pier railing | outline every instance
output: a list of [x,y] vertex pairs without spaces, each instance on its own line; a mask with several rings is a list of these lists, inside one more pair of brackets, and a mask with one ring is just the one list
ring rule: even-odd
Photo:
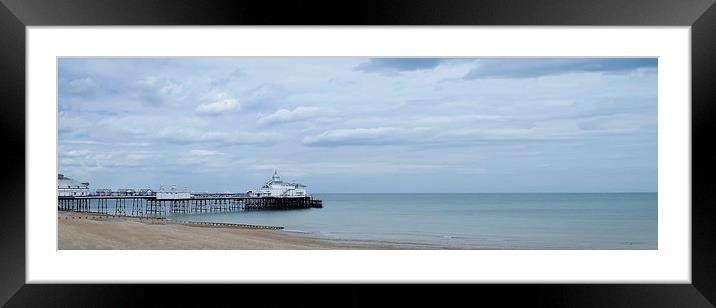
[[241,211],[256,210],[280,210],[295,209],[322,208],[322,201],[308,197],[254,197],[235,195],[219,194],[215,195],[205,194],[186,199],[158,199],[154,196],[105,196],[97,195],[73,197],[69,196],[58,196],[58,210],[143,217],[166,217],[171,213],[185,214],[196,213]]

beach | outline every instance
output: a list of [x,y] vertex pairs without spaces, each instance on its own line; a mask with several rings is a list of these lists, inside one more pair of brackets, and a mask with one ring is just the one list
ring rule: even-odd
[[115,216],[91,213],[81,213],[60,211],[58,215],[58,250],[65,250],[303,250],[348,249],[388,250],[399,249],[435,249],[440,247],[420,244],[373,241],[355,241],[326,239],[279,230],[261,229],[254,229],[243,227],[203,225],[174,222],[162,219]]

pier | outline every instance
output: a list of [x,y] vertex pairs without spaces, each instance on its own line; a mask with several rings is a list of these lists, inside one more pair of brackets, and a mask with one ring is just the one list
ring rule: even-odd
[[95,195],[81,196],[58,196],[58,210],[140,217],[146,217],[165,218],[171,213],[187,214],[194,213],[207,213],[261,210],[282,210],[295,209],[322,208],[322,201],[309,196],[303,197],[257,197],[245,195],[209,194],[203,194],[180,199],[160,199],[156,195],[142,196],[137,195],[119,196]]
[[166,218],[169,213],[183,214],[215,212],[224,212],[258,210],[279,210],[317,208],[323,208],[322,201],[314,198],[306,191],[306,186],[299,183],[282,181],[276,170],[273,175],[261,188],[244,193],[192,193],[188,189],[178,190],[174,184],[169,190],[161,186],[159,190],[122,188],[115,191],[106,188],[96,189],[94,195],[90,193],[88,181],[82,183],[58,173],[58,210],[140,217]]

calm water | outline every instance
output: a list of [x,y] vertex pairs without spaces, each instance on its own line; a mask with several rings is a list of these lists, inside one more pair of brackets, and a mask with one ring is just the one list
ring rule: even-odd
[[323,200],[324,208],[281,211],[259,211],[224,213],[190,214],[170,214],[171,219],[284,226],[289,231],[304,232],[336,239],[399,241],[437,245],[459,248],[530,249],[657,249],[657,193],[624,193],[568,194],[549,194],[321,194],[315,196]]

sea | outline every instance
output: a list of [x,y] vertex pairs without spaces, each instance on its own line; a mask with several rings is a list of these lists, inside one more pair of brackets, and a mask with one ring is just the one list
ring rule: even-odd
[[315,198],[323,200],[323,208],[264,211],[250,211],[191,214],[169,214],[168,219],[191,221],[235,223],[282,226],[288,231],[337,240],[374,241],[410,243],[452,249],[503,249],[606,250],[658,250],[658,193],[470,193],[466,194],[314,194]]

